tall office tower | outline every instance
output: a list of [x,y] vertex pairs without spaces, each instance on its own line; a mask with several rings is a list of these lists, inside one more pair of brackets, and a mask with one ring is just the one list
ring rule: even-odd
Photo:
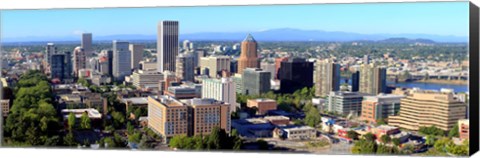
[[192,55],[190,54],[180,54],[177,56],[176,63],[176,69],[175,73],[177,78],[182,81],[194,81],[194,59]]
[[380,93],[386,93],[387,86],[386,85],[386,68],[380,67],[373,63],[367,65],[365,64],[361,65],[360,70],[360,79],[359,92],[371,94],[376,95]]
[[209,56],[207,57],[202,57],[200,60],[201,71],[204,72],[209,72],[205,75],[208,75],[213,78],[217,78],[218,74],[223,70],[228,70],[226,71],[230,72],[230,57],[228,56]]
[[65,74],[65,55],[63,54],[54,54],[49,57],[51,57],[50,72],[50,78],[54,79],[55,78],[60,79],[58,80],[63,81]]
[[266,71],[271,73],[271,78],[272,80],[275,79],[276,74],[275,63],[267,61],[264,61],[260,63],[260,66],[262,70]]
[[200,135],[208,135],[212,131],[214,127],[219,127],[228,133],[230,132],[231,122],[229,109],[229,105],[213,99],[202,99],[198,98],[190,99],[180,100],[167,96],[159,96],[157,99],[150,96],[148,99],[148,127],[160,135],[164,136],[164,141],[168,143],[172,137],[179,135],[193,136]]
[[82,33],[81,46],[84,50],[87,57],[91,57],[93,55],[92,38],[92,34],[90,33]]
[[167,71],[165,70],[171,71],[175,71],[175,64],[176,56],[178,55],[179,43],[179,38],[178,40],[179,32],[179,22],[177,21],[160,21],[158,25],[157,40],[157,64],[158,62],[157,68],[158,66],[157,71],[162,72]]
[[327,100],[327,111],[332,112],[339,114],[346,115],[360,116],[362,108],[362,103],[363,97],[369,95],[367,94],[366,94],[355,92],[337,91],[333,92],[333,91],[329,93]]
[[267,93],[270,89],[270,80],[271,76],[270,72],[264,71],[262,69],[256,68],[246,68],[243,72],[242,76],[243,86],[243,94],[250,95],[258,95],[263,93]]
[[238,60],[238,67],[237,71],[239,74],[243,74],[244,69],[247,68],[259,68],[259,63],[260,61],[257,52],[257,43],[253,37],[249,34],[248,34],[246,38],[242,41],[241,46],[241,52],[240,56]]
[[194,59],[194,65],[195,67],[199,67],[200,65],[200,60],[203,56],[204,58],[206,54],[206,51],[203,49],[194,49],[196,50],[192,52],[192,55]]
[[356,71],[352,73],[351,76],[351,91],[353,92],[357,92],[359,91],[360,77],[360,72],[358,71]]
[[131,69],[139,69],[139,64],[140,62],[143,58],[144,45],[136,44],[130,44],[129,47],[129,49],[131,53]]
[[85,69],[86,67],[86,57],[84,49],[80,47],[76,47],[73,52],[73,72],[75,77],[78,77],[78,73],[80,69]]
[[106,56],[100,56],[99,59],[99,63],[100,69],[99,67],[99,72],[104,75],[109,75],[109,68],[108,57]]
[[72,76],[73,67],[72,62],[72,56],[71,52],[67,51],[68,52],[64,52],[64,58],[65,62],[64,60],[65,66],[64,71],[65,75],[64,73],[64,78],[71,78]]
[[414,90],[413,92],[406,95],[406,97],[401,99],[400,104],[400,110],[398,116],[388,116],[388,125],[396,126],[402,128],[409,130],[419,130],[420,127],[428,127],[433,125],[445,131],[449,131],[456,125],[458,120],[465,118],[466,110],[466,104],[458,98],[451,92],[444,92],[420,90]]
[[400,102],[401,98],[406,97],[402,95],[386,94],[380,94],[376,96],[365,96],[362,102],[361,119],[366,121],[370,123],[377,123],[378,120],[388,118],[388,116],[392,116],[397,114],[399,112],[400,108]]
[[340,65],[328,59],[324,59],[326,60],[318,60],[315,64],[315,69],[314,73],[315,81],[315,95],[321,97],[325,97],[329,95],[331,91],[338,91],[340,87]]
[[92,57],[88,59],[87,62],[87,68],[92,70],[95,71],[99,71],[100,67],[99,69],[99,58],[97,57]]
[[278,75],[281,65],[282,62],[287,61],[288,61],[288,57],[279,57],[281,58],[276,58],[275,61],[275,66],[276,72],[275,79],[278,79]]
[[280,88],[283,94],[284,93],[292,93],[297,90],[307,87],[309,87],[309,88],[313,86],[313,72],[314,66],[312,62],[309,62],[304,59],[300,58],[290,58],[286,61],[281,62],[281,66],[279,70],[278,75],[280,82]]
[[108,75],[113,78],[113,50],[108,50],[107,52],[106,50],[108,61],[108,70],[109,74]]
[[113,72],[114,80],[117,81],[123,81],[125,77],[131,74],[131,68],[130,70],[131,64],[131,53],[128,48],[129,48],[129,43],[127,42],[121,42],[114,40],[113,43]]
[[239,106],[236,101],[236,87],[233,78],[228,77],[224,77],[220,79],[206,79],[202,81],[202,98],[212,98],[221,101],[223,101],[230,104],[230,111],[234,113]]
[[45,60],[47,64],[50,64],[50,61],[51,55],[56,54],[57,50],[57,47],[53,44],[55,43],[48,43],[46,49],[46,51]]

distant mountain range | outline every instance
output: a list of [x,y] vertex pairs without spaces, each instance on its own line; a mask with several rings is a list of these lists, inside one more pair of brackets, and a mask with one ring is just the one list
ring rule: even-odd
[[[456,43],[461,42],[468,42],[468,37],[462,36],[449,36],[425,34],[365,34],[346,32],[339,32],[337,31],[333,32],[317,30],[304,30],[288,28],[283,28],[279,29],[272,29],[263,31],[247,32],[208,32],[185,34],[181,34],[179,38],[183,40],[187,39],[193,41],[199,40],[218,41],[222,40],[225,41],[240,41],[244,39],[249,32],[258,41],[336,41],[340,42],[365,40],[372,41],[377,41],[389,39],[391,43],[391,40],[400,39],[414,39],[426,42],[452,42]],[[80,35],[73,35],[72,36],[56,37],[32,37],[10,38],[1,39],[6,43],[15,42],[34,42],[45,41],[49,42],[62,41],[80,41]],[[94,32],[93,41],[127,40],[156,40],[156,35],[123,34],[103,36],[95,36]]]

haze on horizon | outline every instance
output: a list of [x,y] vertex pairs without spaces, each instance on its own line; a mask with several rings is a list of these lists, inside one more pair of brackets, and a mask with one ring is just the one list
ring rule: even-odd
[[178,20],[180,24],[180,34],[188,34],[210,32],[256,32],[264,30],[283,28],[291,28],[305,30],[317,30],[346,32],[364,34],[423,34],[447,36],[468,37],[468,2],[425,2],[421,3],[379,3],[357,4],[327,4],[305,5],[279,5],[237,6],[185,7],[128,8],[88,9],[63,9],[41,10],[13,10],[1,11],[1,33],[3,39],[19,39],[31,37],[44,38],[77,36],[83,32],[90,32],[97,36],[122,35],[128,34],[149,35],[155,35],[158,22],[162,20]]

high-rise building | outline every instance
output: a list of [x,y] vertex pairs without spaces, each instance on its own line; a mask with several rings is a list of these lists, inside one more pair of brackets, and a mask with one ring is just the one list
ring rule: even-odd
[[388,116],[388,125],[396,126],[402,128],[409,130],[419,130],[420,127],[424,127],[435,126],[445,131],[449,131],[451,129],[456,125],[458,120],[465,118],[466,110],[466,104],[455,97],[453,93],[449,92],[444,92],[421,90],[414,90],[414,91],[406,95],[406,97],[401,99],[400,103],[401,107],[398,116]]
[[327,111],[332,112],[339,114],[345,115],[360,116],[362,108],[362,105],[363,97],[368,95],[356,92],[336,91],[334,92],[330,92],[330,93],[327,100]]
[[276,73],[275,63],[270,62],[266,61],[262,62],[260,64],[261,69],[265,71],[267,71],[271,73],[271,79],[275,79]]
[[275,66],[276,72],[275,79],[278,79],[278,75],[281,65],[282,62],[287,61],[288,61],[289,58],[287,57],[283,57],[279,58],[276,58],[275,61]]
[[192,42],[188,40],[184,40],[183,43],[183,47],[182,48],[187,51],[190,51],[194,49],[193,46],[193,42]]
[[86,67],[86,57],[84,49],[80,47],[76,47],[73,52],[73,69],[75,77],[78,77],[78,71],[81,69],[85,69]]
[[232,74],[237,73],[238,73],[238,62],[236,58],[232,58],[230,64],[230,71]]
[[131,74],[131,68],[130,70],[131,64],[131,53],[129,50],[129,42],[122,42],[114,40],[113,43],[113,65],[112,63],[113,69],[113,76],[115,81],[123,81],[125,77]]
[[164,95],[168,95],[177,99],[186,99],[201,98],[202,92],[202,85],[200,84],[185,84],[181,85],[175,86],[170,86],[164,91]]
[[340,65],[330,60],[326,59],[324,60],[318,60],[315,64],[315,69],[314,74],[315,80],[315,95],[321,97],[325,97],[329,95],[331,91],[338,91],[340,87]]
[[51,56],[52,55],[57,53],[57,48],[54,43],[47,43],[46,51],[45,60],[47,64],[50,64],[50,60]]
[[243,74],[244,69],[247,68],[259,68],[259,63],[260,61],[257,52],[257,43],[253,37],[249,34],[248,34],[246,38],[242,41],[241,46],[241,52],[240,56],[238,60],[238,67],[237,71],[239,74]]
[[195,49],[195,51],[191,52],[194,59],[194,67],[200,67],[200,59],[203,57],[205,57],[206,53],[204,49]]
[[290,58],[286,61],[282,61],[281,64],[280,71],[279,69],[278,75],[280,82],[280,86],[281,92],[286,93],[292,93],[297,90],[307,87],[309,87],[309,88],[313,86],[313,72],[314,66],[312,62],[309,62],[304,59],[300,58]]
[[361,119],[366,121],[370,123],[377,123],[378,120],[388,118],[388,116],[393,116],[397,114],[399,112],[400,108],[400,100],[404,97],[403,95],[385,94],[380,94],[376,96],[365,96],[362,102]]
[[158,25],[157,40],[157,71],[162,72],[167,71],[165,70],[171,71],[175,71],[175,65],[176,57],[178,54],[179,46],[179,22],[177,21],[160,21]]
[[134,86],[138,88],[145,88],[149,87],[151,88],[158,89],[158,83],[159,81],[164,79],[164,75],[162,73],[155,71],[142,70],[138,70],[132,73],[132,81]]
[[180,100],[167,96],[159,96],[158,99],[150,96],[148,99],[148,127],[160,135],[164,136],[165,142],[168,143],[171,138],[177,135],[185,135],[189,136],[200,135],[208,135],[215,127],[219,127],[229,133],[230,131],[231,123],[229,105],[225,103],[211,99],[202,99],[196,98],[192,99]]
[[130,44],[129,47],[129,49],[131,53],[131,69],[139,69],[139,62],[143,59],[143,55],[144,45],[136,44]]
[[363,64],[370,64],[370,56],[368,55],[364,55],[363,60]]
[[91,57],[93,55],[92,38],[92,34],[90,33],[82,33],[81,46],[84,50],[87,57]]
[[200,59],[201,71],[204,72],[208,72],[208,73],[204,75],[208,75],[213,78],[217,78],[217,77],[223,69],[224,70],[228,70],[226,71],[230,72],[230,57],[228,56],[209,56],[207,57],[203,57]]
[[72,60],[72,53],[68,51],[64,52],[64,58],[65,62],[64,60],[65,66],[64,71],[65,75],[64,73],[64,78],[71,78],[72,76],[73,67]]
[[250,95],[258,95],[263,93],[267,93],[270,89],[270,80],[271,76],[270,72],[264,71],[262,69],[256,68],[246,68],[243,72],[242,76],[243,86],[243,94]]
[[50,74],[50,78],[54,79],[55,78],[60,79],[58,80],[63,81],[65,74],[65,55],[63,54],[55,54],[51,55]]
[[236,87],[234,82],[232,78],[228,77],[228,78],[224,77],[220,79],[206,79],[202,81],[202,98],[211,98],[228,103],[230,104],[230,108],[231,112],[235,112],[237,108],[239,106],[236,101]]
[[356,71],[352,73],[351,76],[351,91],[353,92],[357,92],[359,91],[360,77],[360,72],[358,71]]
[[386,80],[386,68],[377,66],[374,62],[370,64],[365,64],[361,65],[360,70],[360,79],[359,92],[371,94],[376,95],[380,93],[386,93],[387,89]]
[[192,55],[190,54],[179,54],[176,59],[176,69],[175,73],[177,78],[182,81],[194,81],[194,59]]

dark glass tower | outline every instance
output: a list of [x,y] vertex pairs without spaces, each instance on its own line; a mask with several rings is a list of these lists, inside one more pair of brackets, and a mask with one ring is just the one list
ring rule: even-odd
[[305,87],[309,87],[309,88],[313,86],[313,74],[314,64],[311,62],[306,61],[305,59],[299,58],[291,58],[289,59],[281,62],[281,65],[279,69],[278,75],[280,82],[281,93],[292,93],[297,90]]

